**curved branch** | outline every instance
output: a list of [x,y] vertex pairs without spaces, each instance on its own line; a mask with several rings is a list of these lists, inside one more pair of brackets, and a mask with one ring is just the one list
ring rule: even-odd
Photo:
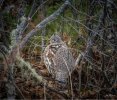
[[56,17],[58,17],[65,9],[70,3],[68,0],[66,0],[64,4],[56,11],[51,15],[43,20],[43,21],[36,25],[38,26],[34,27],[36,28],[34,29],[25,36],[22,41],[19,48],[22,49],[24,46],[32,36],[36,35],[38,30],[40,30],[44,28],[45,26],[46,25],[50,22],[56,19]]

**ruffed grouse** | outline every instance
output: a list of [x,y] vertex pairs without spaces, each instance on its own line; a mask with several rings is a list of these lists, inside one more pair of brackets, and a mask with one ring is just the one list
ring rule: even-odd
[[43,55],[44,59],[44,62],[50,74],[57,80],[61,82],[67,82],[67,79],[73,70],[75,66],[75,61],[72,55],[72,54],[65,43],[62,40],[59,36],[60,35],[54,34],[56,35],[52,35],[50,39],[50,44],[46,47]]

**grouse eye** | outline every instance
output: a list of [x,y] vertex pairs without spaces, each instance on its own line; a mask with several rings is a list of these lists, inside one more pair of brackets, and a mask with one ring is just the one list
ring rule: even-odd
[[57,40],[53,39],[53,43],[54,42]]

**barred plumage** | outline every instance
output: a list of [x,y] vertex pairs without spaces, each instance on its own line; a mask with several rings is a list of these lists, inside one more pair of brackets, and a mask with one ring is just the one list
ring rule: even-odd
[[44,55],[44,62],[50,74],[52,74],[53,77],[57,80],[62,82],[66,82],[68,77],[71,73],[73,70],[75,66],[75,61],[72,55],[72,54],[67,46],[61,39],[58,35],[52,35],[50,39],[50,43],[45,49],[43,57]]

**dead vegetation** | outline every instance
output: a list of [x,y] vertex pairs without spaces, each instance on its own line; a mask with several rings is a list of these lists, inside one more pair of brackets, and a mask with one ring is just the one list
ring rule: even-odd
[[[18,1],[10,0],[0,0],[0,63],[0,99],[63,99],[117,99],[117,36],[117,32],[116,11],[117,9],[116,4],[117,4],[116,0],[71,0],[73,1],[65,0],[65,2],[54,0],[50,1],[40,0],[34,0],[33,2],[30,0],[24,0]],[[68,46],[77,62],[75,63],[76,67],[68,79],[66,84],[64,87],[64,83],[59,82],[49,74],[43,61],[43,51],[48,44],[50,36],[56,31],[59,32],[63,40]],[[49,13],[49,16],[45,15]]]

